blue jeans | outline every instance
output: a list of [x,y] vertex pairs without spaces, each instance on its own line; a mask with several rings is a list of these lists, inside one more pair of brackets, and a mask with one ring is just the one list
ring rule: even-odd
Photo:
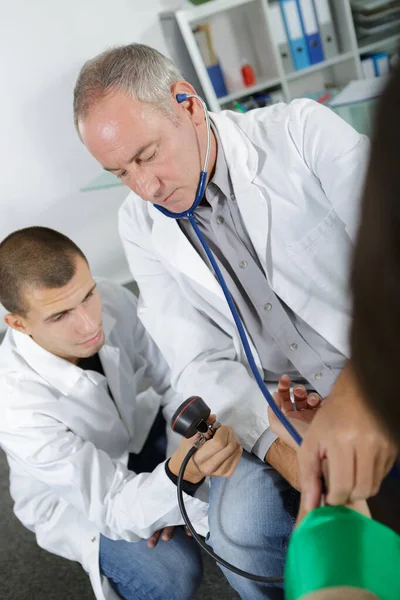
[[[241,569],[259,575],[277,577],[283,576],[286,553],[289,539],[298,512],[300,496],[298,492],[287,483],[277,471],[245,451],[233,476],[229,479],[215,478],[211,480],[209,519],[210,532],[206,541],[212,546],[215,553]],[[283,588],[282,584],[262,584],[244,578],[226,569],[221,567],[227,579],[243,600],[257,600],[261,599],[280,600],[284,598]]]
[[[211,482],[209,515],[210,531],[207,540],[217,554],[241,569],[267,576],[282,576],[287,545],[298,509],[299,495],[276,471],[245,451],[233,476],[228,479],[213,478]],[[120,596],[128,600],[184,600],[192,597],[202,579],[202,564],[198,545],[179,528],[169,542],[160,541],[154,549],[147,548],[145,539],[138,542],[113,541],[101,535],[100,548],[100,569]],[[283,600],[282,585],[260,584],[243,578],[223,569],[225,575],[231,585],[239,594],[243,600],[256,600],[260,599]]]
[[114,590],[125,600],[189,600],[195,593],[201,582],[203,571],[202,561],[199,548],[196,542],[185,534],[183,527],[175,528],[174,535],[170,541],[165,542],[160,539],[156,547],[151,549],[147,547],[147,541],[129,542],[122,540],[111,540],[101,535],[100,541],[100,568],[102,573],[107,576]]

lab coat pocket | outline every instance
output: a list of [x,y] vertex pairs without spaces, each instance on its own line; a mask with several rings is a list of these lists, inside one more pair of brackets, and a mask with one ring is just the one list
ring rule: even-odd
[[325,218],[297,241],[287,245],[287,253],[306,279],[312,282],[313,295],[320,295],[323,300],[335,303],[338,309],[348,310],[348,280],[353,244],[347,232],[344,224],[332,208]]

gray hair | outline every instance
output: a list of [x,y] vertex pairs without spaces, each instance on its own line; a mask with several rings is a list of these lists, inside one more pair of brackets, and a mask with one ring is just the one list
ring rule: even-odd
[[170,103],[172,85],[183,78],[180,72],[172,61],[153,48],[140,44],[134,43],[129,45],[112,48],[104,52],[85,63],[80,72],[74,88],[74,120],[76,128],[79,134],[78,122],[86,117],[93,106],[108,94],[118,90],[125,92],[135,99],[157,106],[172,115]]

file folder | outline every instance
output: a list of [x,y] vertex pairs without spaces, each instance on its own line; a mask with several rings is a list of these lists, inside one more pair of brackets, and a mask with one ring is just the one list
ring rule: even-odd
[[390,72],[390,65],[389,56],[388,52],[381,52],[373,54],[373,57],[376,76],[379,77],[383,75],[388,75]]
[[298,4],[296,0],[280,0],[280,6],[291,51],[294,65],[296,70],[299,70],[311,66],[306,40],[303,33],[303,28]]
[[288,39],[285,29],[280,7],[278,1],[270,5],[270,23],[273,37],[281,59],[283,69],[286,74],[295,71]]
[[373,57],[368,55],[362,58],[361,59],[361,67],[363,74],[364,79],[374,78],[376,75],[375,69],[375,65]]
[[315,0],[314,5],[317,17],[322,45],[325,58],[327,60],[334,57],[339,53],[337,39],[329,4],[329,0]]
[[324,61],[324,56],[321,41],[313,0],[298,0],[305,38],[307,43],[308,50],[311,64],[315,64]]

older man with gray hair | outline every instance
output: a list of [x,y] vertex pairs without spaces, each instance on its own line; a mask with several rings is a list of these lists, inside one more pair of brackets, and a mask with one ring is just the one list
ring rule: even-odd
[[[358,204],[368,152],[368,141],[328,109],[305,98],[240,115],[230,111],[209,115],[211,122],[210,164],[205,193],[193,217],[224,276],[248,334],[258,368],[270,390],[276,389],[281,373],[286,373],[295,384],[295,393],[307,404],[307,387],[312,393],[308,401],[318,406],[318,395],[326,397],[324,409],[318,412],[298,453],[270,431],[264,398],[250,374],[235,325],[204,249],[187,218],[169,219],[158,207],[180,216],[191,208],[207,150],[208,131],[202,105],[197,99],[183,95],[196,93],[171,61],[152,48],[137,43],[109,50],[85,64],[76,83],[74,103],[75,123],[83,143],[106,170],[116,174],[132,191],[120,210],[120,232],[133,276],[138,282],[141,291],[140,318],[163,353],[171,369],[173,386],[185,396],[195,393],[204,397],[220,420],[233,426],[246,451],[245,456],[252,469],[248,481],[249,493],[232,519],[218,511],[209,518],[226,519],[226,539],[241,539],[250,512],[258,519],[269,557],[257,565],[247,552],[236,555],[242,568],[276,576],[282,574],[283,556],[297,506],[300,462],[303,486],[310,508],[319,504],[322,459],[327,458],[330,471],[328,503],[341,504],[353,496],[365,498],[376,492],[396,453],[392,444],[365,407],[355,383],[350,362],[347,333],[350,320],[350,303],[347,288],[348,270],[358,218]],[[229,580],[244,598],[258,598],[247,582],[229,574]],[[269,467],[263,478],[263,490],[260,497],[252,478],[266,463]],[[215,548],[222,556],[226,550],[222,540]]]

